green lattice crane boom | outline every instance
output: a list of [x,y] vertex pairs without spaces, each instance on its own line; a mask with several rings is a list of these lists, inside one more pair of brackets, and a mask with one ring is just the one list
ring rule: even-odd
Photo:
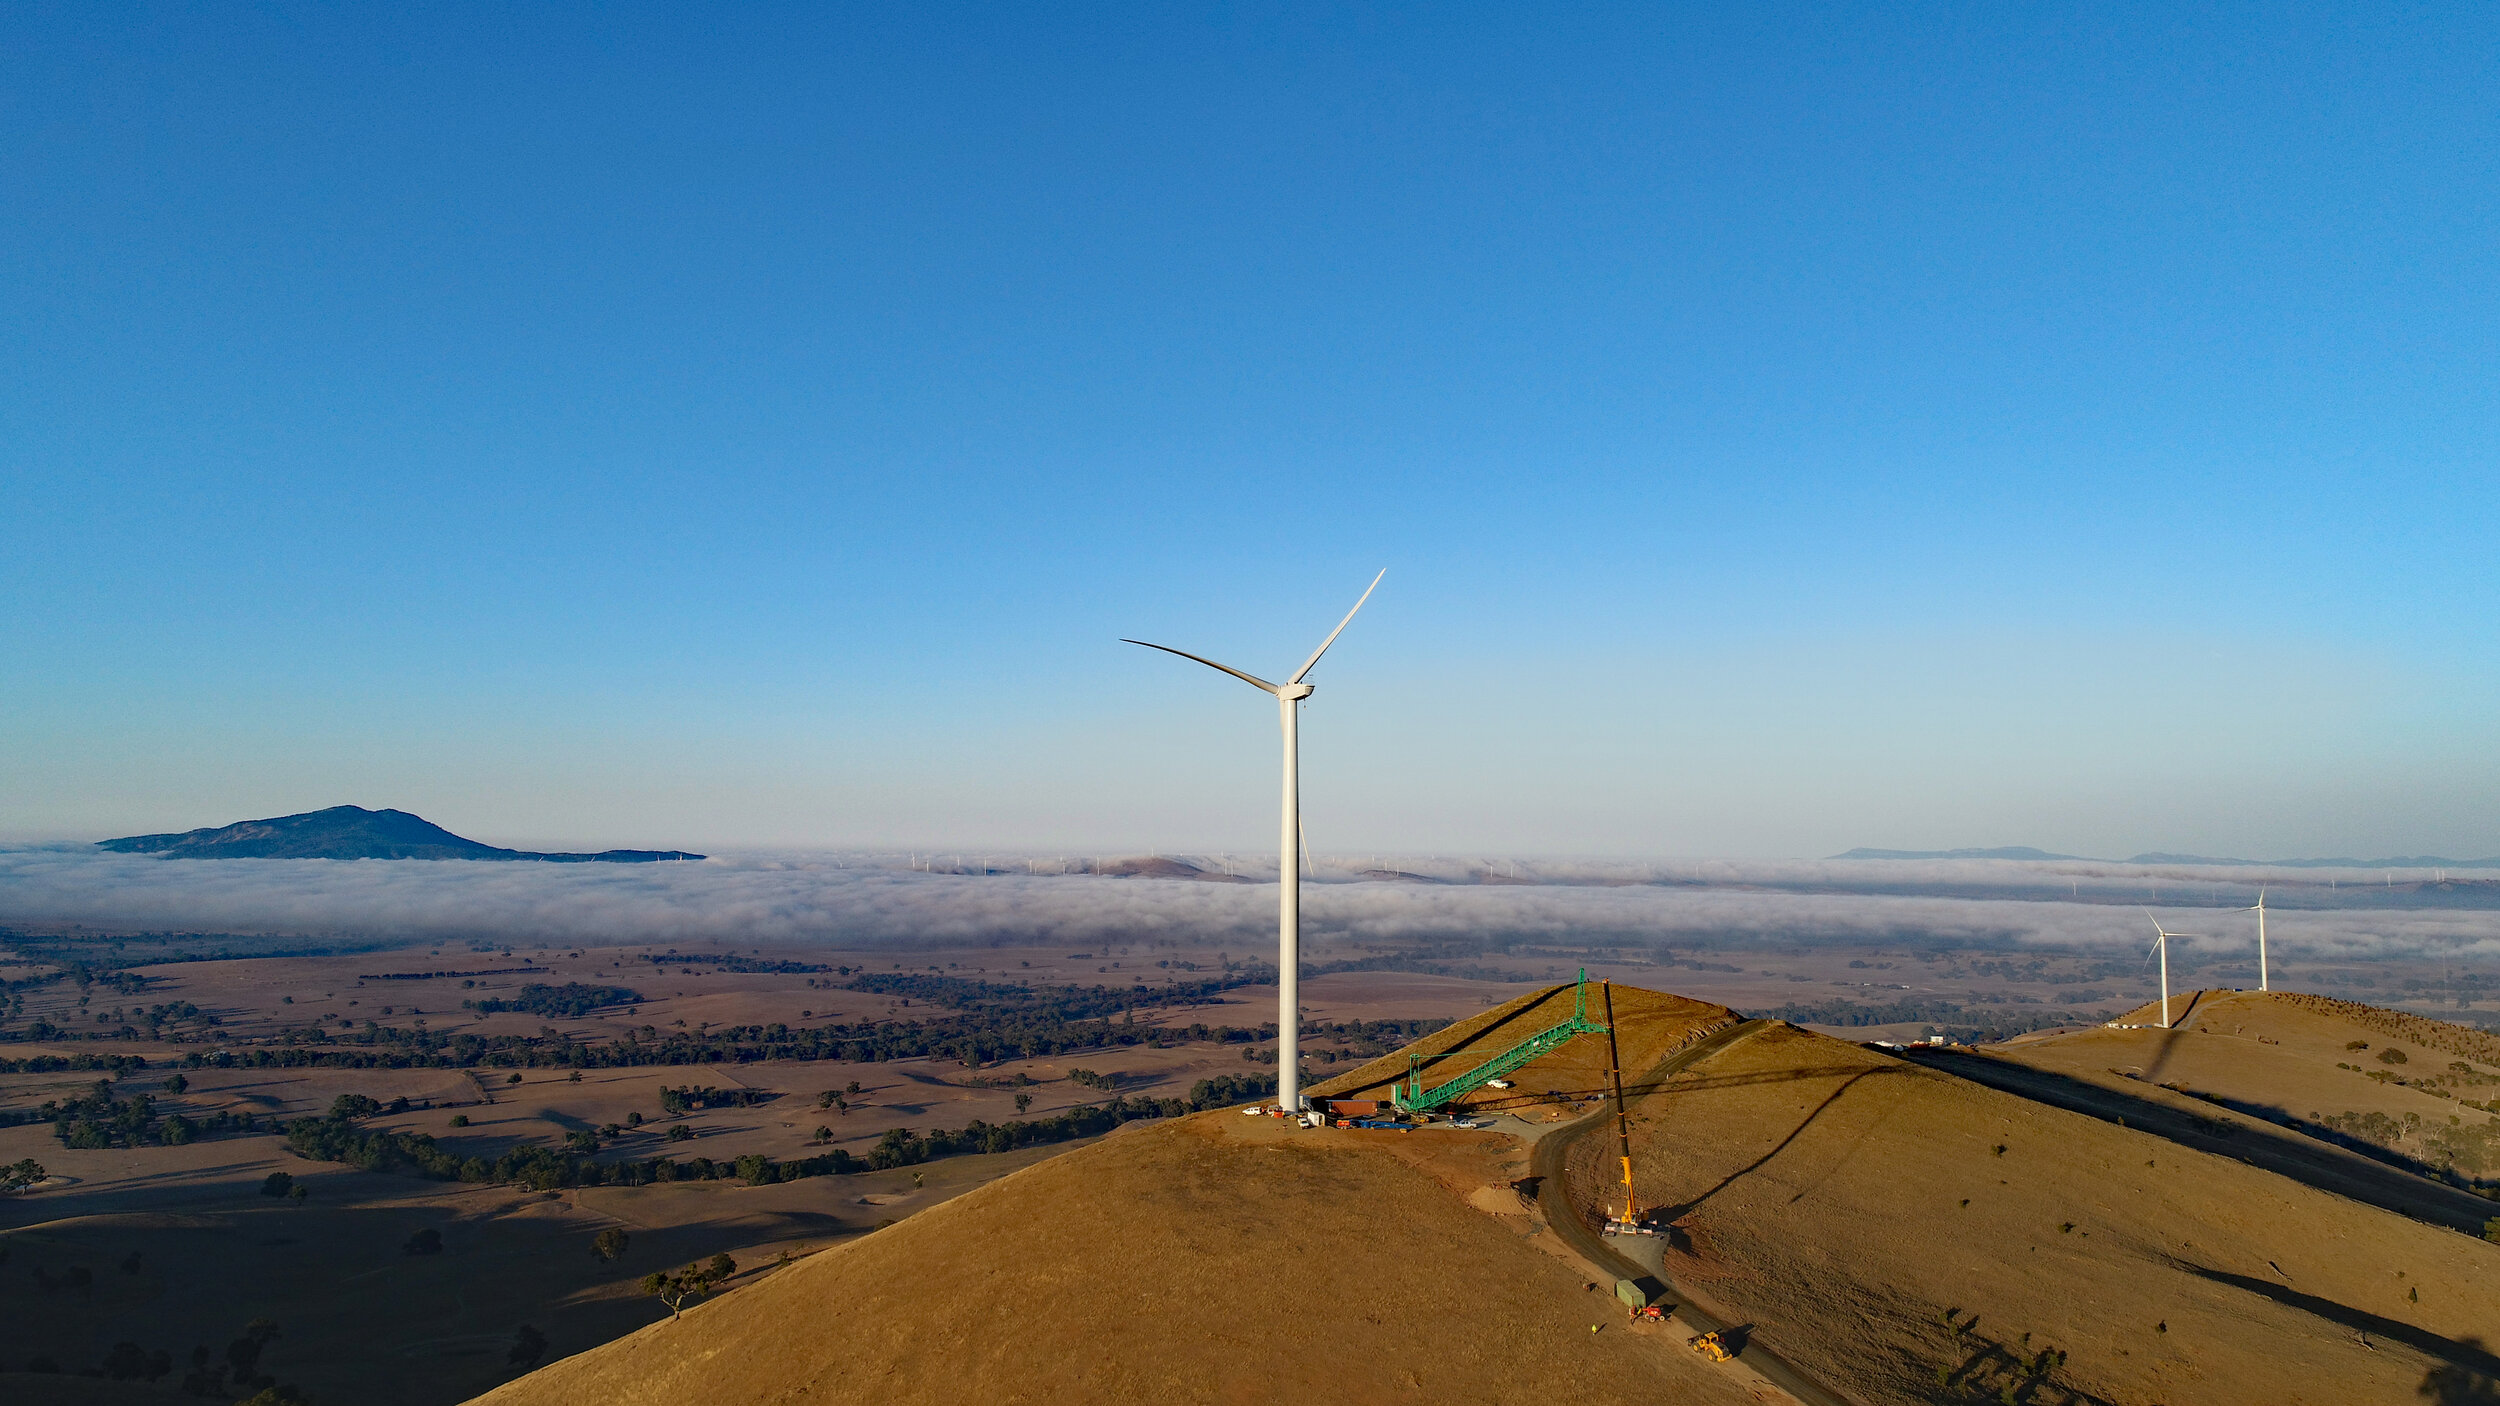
[[1391,1088],[1391,1100],[1400,1111],[1411,1113],[1432,1111],[1520,1068],[1582,1034],[1608,1034],[1608,1026],[1588,1020],[1586,1006],[1586,971],[1582,969],[1575,987],[1574,1012],[1569,1019],[1537,1033],[1490,1058],[1464,1074],[1428,1090],[1421,1085],[1420,1056],[1411,1056],[1408,1078]]

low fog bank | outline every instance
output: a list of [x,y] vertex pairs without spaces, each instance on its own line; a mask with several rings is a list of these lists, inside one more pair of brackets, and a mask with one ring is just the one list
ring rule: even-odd
[[[291,934],[332,942],[822,943],[852,946],[1070,944],[1166,937],[1258,944],[1273,940],[1275,889],[1265,884],[1024,872],[1026,859],[983,863],[984,873],[943,872],[954,856],[753,855],[700,862],[612,866],[403,861],[171,860],[60,846],[0,850],[0,924],[31,929],[70,925],[117,932]],[[1356,882],[1354,867],[1332,866],[1305,900],[1306,928],[1315,947],[1370,940],[1506,945],[1523,941],[1680,948],[1817,944],[2136,950],[2152,936],[2139,902],[2151,900],[2147,873],[2100,875],[2016,875],[2022,896],[2005,896],[2005,861],[1704,863],[1681,866],[1581,866],[1580,877],[1535,883],[1524,860],[1518,882],[1461,882],[1449,875]],[[2271,892],[2269,936],[2277,951],[2328,961],[2393,956],[2500,957],[2500,910],[2375,906],[2387,885],[2354,890],[2310,888],[2297,907]],[[2170,876],[2155,908],[2168,924],[2204,935],[2181,950],[2213,959],[2254,947],[2253,915],[2223,910],[2255,892]],[[1854,871],[1872,867],[1889,885],[1917,880],[1934,892],[1844,891]]]

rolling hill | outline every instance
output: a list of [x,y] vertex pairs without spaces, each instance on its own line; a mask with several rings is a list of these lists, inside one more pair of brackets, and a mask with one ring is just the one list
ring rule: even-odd
[[111,852],[154,854],[170,858],[395,859],[631,863],[670,860],[700,860],[706,856],[681,851],[613,850],[590,854],[529,852],[495,847],[461,837],[409,812],[344,805],[317,811],[182,832],[125,837],[101,841],[98,847]]
[[[1617,1401],[2051,1404],[2485,1402],[2500,1385],[2488,1311],[2500,1289],[2500,1245],[2312,1183],[2297,1163],[2280,1170],[1884,1053],[1667,994],[1617,986],[1610,994],[1630,1087],[1636,1191],[1672,1228],[1660,1237],[1597,1237],[1602,1204],[1620,1195],[1602,1037],[1577,1038],[1471,1102],[1484,1126],[1306,1130],[1229,1111],[1137,1126],[770,1274],[677,1318],[543,1368],[479,1399],[494,1406],[703,1401]],[[1460,1073],[1571,1010],[1567,986],[1532,992],[1315,1087],[1319,1096],[1376,1095],[1420,1057],[1433,1079]],[[1630,1325],[1604,1291],[1619,1276],[1663,1286],[1677,1319]],[[1724,1324],[1743,1352],[1715,1365],[1683,1347],[1695,1328]]]

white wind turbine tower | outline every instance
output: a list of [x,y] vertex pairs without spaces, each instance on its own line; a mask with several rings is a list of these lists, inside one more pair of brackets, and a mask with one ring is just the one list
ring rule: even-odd
[[1121,641],[1171,653],[1233,676],[1277,698],[1279,706],[1283,756],[1280,837],[1279,962],[1279,1105],[1290,1112],[1301,1110],[1298,1061],[1299,887],[1301,880],[1301,833],[1298,785],[1298,705],[1316,690],[1303,681],[1386,575],[1384,568],[1327,638],[1284,684],[1276,684],[1186,651],[1131,638]]
[[2261,992],[2270,990],[2267,955],[2267,940],[2265,920],[2265,886],[2261,885],[2257,903],[2248,911],[2256,912],[2260,957]]
[[2147,908],[2147,917],[2152,921],[2157,933],[2156,948],[2160,955],[2160,972],[2162,1015],[2162,1024],[2165,1029],[2171,1028],[2169,984],[2167,966],[2167,942],[2174,937],[2195,937],[2195,934],[2177,933],[2165,930]]

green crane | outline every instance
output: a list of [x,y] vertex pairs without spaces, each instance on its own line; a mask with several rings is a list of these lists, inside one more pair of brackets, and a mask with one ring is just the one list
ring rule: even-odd
[[1428,1090],[1423,1087],[1420,1074],[1421,1056],[1410,1056],[1410,1071],[1405,1080],[1392,1086],[1391,1097],[1397,1109],[1414,1114],[1434,1110],[1528,1064],[1579,1035],[1608,1033],[1609,1027],[1587,1019],[1586,972],[1582,968],[1575,986],[1573,1014],[1569,1019],[1537,1033],[1498,1054],[1460,1076]]

